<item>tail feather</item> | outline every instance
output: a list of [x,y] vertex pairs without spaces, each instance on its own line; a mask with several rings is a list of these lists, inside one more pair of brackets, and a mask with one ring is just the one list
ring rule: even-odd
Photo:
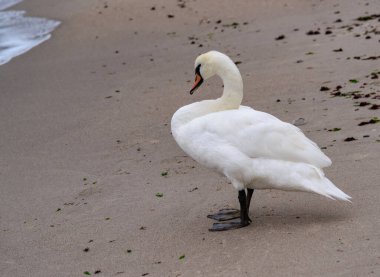
[[333,198],[337,200],[340,200],[350,202],[351,196],[348,195],[334,185],[329,179],[325,178],[323,179],[324,183],[327,183],[326,189],[325,189],[327,194]]
[[335,200],[339,200],[346,201],[350,202],[351,197],[345,193],[337,187],[327,178],[325,176],[322,170],[313,166],[309,166],[312,168],[317,172],[319,178],[315,179],[313,183],[310,187],[315,193],[320,194],[328,198]]
[[267,159],[256,159],[253,163],[254,169],[254,177],[258,178],[271,184],[272,188],[283,190],[312,192],[334,200],[340,200],[350,202],[351,197],[334,185],[329,179],[325,177],[324,173],[321,169],[309,164]]

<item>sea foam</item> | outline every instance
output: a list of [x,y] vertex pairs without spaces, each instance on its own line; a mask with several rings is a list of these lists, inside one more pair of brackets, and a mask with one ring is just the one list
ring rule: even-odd
[[60,23],[59,21],[44,19],[46,18],[29,17],[25,16],[25,11],[4,10],[23,1],[21,0],[0,0],[0,65],[4,64],[10,61],[11,59],[28,51],[34,47],[47,40],[51,37],[51,33]]

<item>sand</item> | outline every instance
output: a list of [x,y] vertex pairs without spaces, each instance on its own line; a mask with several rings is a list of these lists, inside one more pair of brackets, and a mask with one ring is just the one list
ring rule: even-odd
[[[380,276],[379,168],[380,152],[379,124],[357,125],[379,115],[379,110],[369,110],[370,105],[358,106],[355,102],[379,103],[379,79],[371,79],[370,73],[380,69],[378,60],[362,60],[367,57],[379,55],[379,34],[364,32],[380,26],[378,19],[358,22],[354,19],[380,9],[378,1],[295,1],[164,1],[118,0],[105,2],[96,0],[64,1],[30,0],[17,6],[30,14],[62,21],[50,40],[0,68],[0,276],[13,276],[110,276]],[[205,216],[223,207],[238,207],[237,193],[226,179],[197,164],[181,151],[170,134],[170,118],[177,108],[194,101],[218,97],[222,89],[220,79],[209,80],[193,97],[188,94],[194,77],[193,65],[196,55],[212,49],[223,51],[239,62],[245,86],[244,104],[271,113],[285,121],[305,118],[307,123],[299,127],[331,157],[333,165],[325,171],[330,179],[353,198],[352,204],[333,201],[311,194],[274,191],[255,191],[250,213],[253,222],[249,227],[233,231],[215,233],[207,232],[213,221]],[[319,29],[320,35],[306,35],[307,31]],[[332,27],[332,34],[325,35],[326,27]],[[332,97],[339,91],[347,97]],[[357,22],[360,26],[340,28]],[[353,99],[352,91],[363,98]],[[344,88],[332,92],[338,84]],[[357,140],[343,141],[351,136]],[[319,91],[325,85],[329,90]],[[284,34],[284,39],[274,40]]]

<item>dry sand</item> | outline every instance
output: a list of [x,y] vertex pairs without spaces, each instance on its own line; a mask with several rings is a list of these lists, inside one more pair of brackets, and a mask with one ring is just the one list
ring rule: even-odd
[[[31,0],[18,5],[32,15],[62,20],[52,39],[0,68],[0,276],[85,276],[84,271],[99,276],[380,276],[379,170],[380,150],[380,124],[357,125],[379,115],[379,110],[370,110],[368,106],[355,107],[355,102],[379,103],[380,81],[366,76],[380,68],[380,60],[363,60],[366,56],[380,56],[380,35],[371,32],[366,40],[364,33],[380,26],[378,19],[359,22],[353,19],[380,10],[379,0],[357,1],[276,1],[143,1],[139,0],[121,1],[76,0],[72,1]],[[300,128],[332,158],[334,165],[325,171],[333,182],[353,197],[353,204],[335,202],[312,194],[271,191],[255,191],[250,213],[253,222],[249,227],[229,232],[211,233],[207,231],[212,223],[205,215],[222,207],[238,207],[237,194],[226,179],[200,166],[183,154],[170,135],[170,118],[176,109],[191,102],[220,96],[221,80],[209,80],[194,97],[187,94],[194,77],[193,64],[196,55],[212,49],[228,53],[239,65],[245,84],[244,103],[289,121],[302,117],[308,122]],[[364,94],[375,92],[367,98],[331,97],[332,90],[340,84],[342,93],[359,90]],[[306,32],[319,29],[321,34],[308,36]],[[351,30],[340,27],[360,23]],[[330,25],[333,34],[324,35]],[[330,91],[320,91],[321,86],[329,87]],[[358,84],[350,83],[348,79],[358,79]],[[348,136],[358,140],[344,142]],[[327,130],[334,128],[342,128],[334,133]],[[274,40],[284,34],[286,39]]]

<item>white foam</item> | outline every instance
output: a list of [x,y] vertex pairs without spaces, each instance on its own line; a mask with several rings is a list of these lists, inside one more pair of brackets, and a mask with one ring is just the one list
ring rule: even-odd
[[24,0],[0,0],[0,11],[4,10],[19,3],[23,1]]
[[51,37],[51,33],[60,23],[59,21],[49,20],[44,18],[30,17],[25,17],[25,11],[1,11],[14,5],[22,1],[23,0],[0,0],[0,61],[0,65],[7,63],[14,57],[22,54],[50,38]]

